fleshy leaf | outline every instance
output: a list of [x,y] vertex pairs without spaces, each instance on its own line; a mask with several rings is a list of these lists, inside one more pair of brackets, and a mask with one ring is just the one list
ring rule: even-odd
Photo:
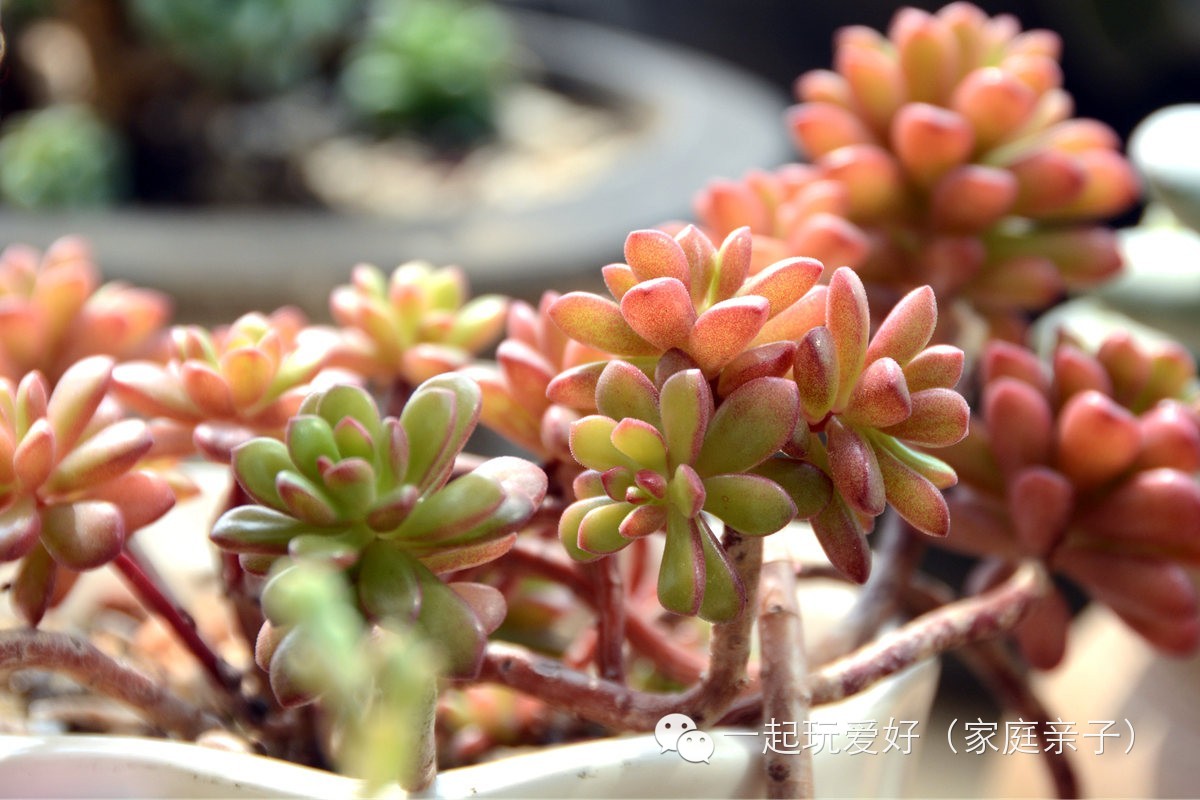
[[743,612],[746,602],[746,589],[736,574],[725,551],[701,517],[695,520],[704,560],[704,578],[703,595],[698,613],[701,618],[713,622],[726,622],[737,618]]
[[706,578],[706,559],[698,528],[699,520],[688,519],[678,514],[669,514],[667,532],[657,586],[657,595],[664,608],[675,613],[690,616],[695,615],[700,611]]
[[838,491],[852,508],[870,516],[877,516],[885,509],[885,491],[882,477],[874,450],[865,438],[856,430],[843,424],[837,418],[829,420],[826,431],[831,476]]
[[682,282],[673,278],[658,278],[642,282],[629,289],[621,299],[620,309],[629,326],[643,339],[659,350],[666,350],[677,347],[685,347],[697,318],[688,290]]
[[835,493],[827,506],[809,521],[822,548],[834,567],[857,584],[865,583],[870,573],[871,553],[865,536],[850,511]]
[[596,405],[600,413],[615,420],[630,418],[640,420],[656,427],[660,425],[659,403],[659,393],[652,382],[641,370],[625,361],[611,361],[605,366],[596,387]]
[[743,385],[726,398],[713,416],[699,456],[693,464],[701,476],[745,472],[779,451],[790,437],[798,419],[799,397],[795,382],[780,378],[760,378]]
[[714,408],[710,387],[698,370],[687,370],[673,374],[663,385],[661,392],[661,406],[665,412],[662,429],[667,447],[669,466],[673,469],[681,464],[693,463],[699,455]]
[[821,422],[834,406],[839,382],[839,366],[832,336],[826,327],[820,326],[810,330],[798,343],[794,359],[794,374],[805,419],[812,425]]
[[626,418],[621,420],[612,431],[611,440],[614,447],[633,462],[660,473],[667,472],[667,458],[666,447],[661,434],[654,426],[637,419]]
[[653,355],[656,349],[635,333],[622,314],[620,306],[613,301],[585,292],[570,292],[557,299],[550,308],[550,317],[571,338],[602,351],[622,355]]
[[932,288],[925,286],[914,290],[901,299],[889,313],[872,338],[867,350],[866,361],[870,363],[885,357],[893,359],[901,366],[906,365],[923,350],[933,334],[937,319],[936,300]]
[[286,446],[280,441],[260,436],[233,449],[233,466],[235,474],[242,487],[255,501],[282,511],[286,506],[279,494],[275,482],[276,475],[282,471],[294,468]]
[[723,301],[711,307],[697,318],[687,342],[687,351],[706,375],[714,375],[739,354],[752,342],[769,317],[769,304],[763,297],[751,296]]
[[581,521],[578,532],[578,545],[581,550],[596,555],[606,555],[616,552],[629,544],[629,539],[621,535],[619,531],[621,524],[634,508],[631,504],[621,502],[600,505],[588,511]]
[[99,501],[82,501],[74,503],[50,506],[42,511],[42,524],[41,541],[57,562],[78,571],[96,568],[114,559],[120,552],[124,544],[125,532],[124,523],[118,508],[110,503]]
[[261,506],[248,505],[236,507],[222,514],[214,524],[209,538],[222,549],[237,553],[281,555],[287,551],[288,542],[294,537],[308,533],[316,533],[320,530],[298,520],[283,512]]
[[738,474],[712,476],[704,480],[706,495],[704,510],[712,514],[740,533],[748,535],[763,535],[773,533],[780,530],[795,517],[796,507],[786,491],[769,479],[756,475]]
[[451,538],[473,527],[488,518],[503,502],[505,495],[498,482],[484,475],[469,473],[453,480],[444,487],[418,503],[403,524],[393,535],[399,540],[425,544]]

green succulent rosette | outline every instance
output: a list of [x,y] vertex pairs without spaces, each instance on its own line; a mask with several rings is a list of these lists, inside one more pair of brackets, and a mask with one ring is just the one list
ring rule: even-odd
[[468,675],[477,671],[486,635],[503,619],[503,599],[483,585],[446,583],[438,576],[488,562],[509,551],[517,533],[544,499],[547,481],[540,469],[525,460],[509,457],[495,458],[451,480],[456,458],[477,424],[482,398],[478,386],[465,376],[449,374],[430,379],[416,389],[399,417],[381,418],[373,400],[362,388],[345,384],[308,396],[288,425],[283,442],[265,437],[252,440],[234,450],[233,465],[239,484],[256,503],[225,512],[215,525],[211,539],[224,549],[239,554],[242,565],[252,573],[265,574],[281,560],[330,562],[347,573],[365,619],[385,625],[418,625],[440,644],[451,674]]
[[573,485],[578,500],[566,509],[560,521],[560,537],[569,554],[578,561],[590,561],[617,552],[636,539],[665,530],[666,538],[657,587],[659,600],[668,610],[713,621],[731,620],[742,613],[747,593],[709,522],[713,517],[744,535],[766,535],[782,529],[796,514],[796,505],[776,482],[749,472],[780,450],[792,435],[799,417],[799,395],[794,381],[766,376],[745,382],[715,407],[711,386],[699,369],[684,369],[668,376],[658,388],[640,369],[624,361],[611,361],[605,368],[597,384],[596,399],[600,414],[587,416],[571,425],[570,446],[575,459],[586,468]]

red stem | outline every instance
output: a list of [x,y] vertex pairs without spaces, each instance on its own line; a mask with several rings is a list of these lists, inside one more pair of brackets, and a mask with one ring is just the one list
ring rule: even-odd
[[1039,562],[1024,562],[1011,577],[995,588],[981,595],[957,601],[922,616],[849,655],[826,666],[812,675],[808,685],[812,692],[814,705],[836,701],[861,691],[879,680],[932,656],[988,638],[1008,630],[1017,623],[1031,604],[1048,590],[1049,578]]
[[228,692],[236,692],[240,684],[240,673],[218,656],[199,635],[193,618],[165,595],[128,550],[123,550],[112,563],[117,569],[143,605],[158,616],[176,635],[189,652],[194,656],[216,686]]
[[608,557],[586,566],[593,582],[595,601],[597,640],[595,653],[597,670],[602,678],[619,683],[625,683],[625,664],[624,647],[626,636],[625,630],[627,616],[620,568],[617,557]]

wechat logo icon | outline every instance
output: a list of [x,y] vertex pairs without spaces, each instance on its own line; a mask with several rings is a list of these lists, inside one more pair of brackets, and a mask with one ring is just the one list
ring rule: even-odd
[[676,751],[682,759],[691,763],[709,763],[715,749],[714,742],[709,734],[698,729],[695,722],[686,714],[674,713],[662,717],[656,724],[654,735],[661,752]]

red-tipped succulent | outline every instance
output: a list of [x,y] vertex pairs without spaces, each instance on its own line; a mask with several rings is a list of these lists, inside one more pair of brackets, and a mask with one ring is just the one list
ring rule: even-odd
[[545,292],[537,309],[521,301],[513,301],[508,309],[507,336],[497,348],[495,365],[487,364],[469,366],[466,371],[480,386],[483,392],[481,422],[517,444],[547,460],[569,461],[571,457],[568,442],[570,423],[580,417],[576,411],[552,402],[547,396],[547,389],[552,380],[562,372],[585,364],[605,361],[611,358],[608,354],[569,339],[551,319],[549,309],[560,296],[555,292]]
[[752,272],[756,272],[774,262],[800,255],[814,258],[827,265],[861,267],[870,253],[870,240],[866,232],[850,221],[850,199],[845,185],[812,165],[790,164],[774,171],[753,170],[740,181],[713,180],[695,197],[694,207],[698,223],[712,238],[723,238],[741,227],[749,227],[753,237]]
[[943,448],[965,437],[969,418],[968,405],[954,389],[963,367],[963,352],[948,345],[928,346],[938,320],[936,302],[930,287],[913,290],[894,307],[871,338],[868,302],[863,284],[852,270],[842,267],[833,273],[826,299],[826,323],[809,330],[798,343],[794,361],[794,376],[799,392],[802,420],[786,449],[791,458],[769,461],[765,471],[789,487],[796,480],[811,499],[797,503],[806,509],[822,495],[813,491],[812,465],[828,478],[834,491],[824,494],[828,502],[817,508],[811,522],[828,555],[841,570],[857,580],[865,580],[870,564],[864,532],[889,503],[909,524],[931,535],[946,536],[950,527],[950,517],[941,490],[955,484],[954,470],[917,448]]
[[232,448],[254,435],[281,436],[288,419],[298,410],[311,382],[325,364],[332,344],[331,337],[316,329],[306,328],[302,313],[287,307],[269,316],[257,313],[247,314],[227,327],[211,332],[195,326],[177,327],[171,330],[169,359],[165,365],[146,361],[120,364],[114,372],[114,390],[121,401],[156,421],[173,442],[179,439],[180,428],[191,432],[196,446],[210,459],[227,463]]
[[55,242],[43,253],[22,245],[13,245],[0,252],[0,374],[14,381],[37,369],[53,386],[66,369],[80,359],[94,355],[109,355],[120,360],[152,354],[171,309],[169,299],[157,292],[110,283],[100,286],[100,276],[84,241],[68,236]]
[[388,277],[376,267],[363,264],[354,268],[350,285],[337,287],[329,298],[332,315],[341,328],[342,337],[331,363],[345,367],[387,386],[399,379],[410,388],[430,377],[464,367],[476,353],[493,344],[503,329],[507,300],[497,295],[485,295],[467,301],[468,286],[465,274],[456,267],[435,268],[426,262],[413,261],[400,265]]
[[[1200,420],[1195,409],[1195,367],[1188,353],[1174,344],[1154,350],[1138,346],[1127,334],[1110,336],[1092,356],[1066,340],[1058,346],[1049,369],[1030,352],[1012,345],[993,344],[984,356],[982,410],[967,439],[947,454],[964,482],[951,500],[956,533],[948,544],[1008,561],[1031,556],[1041,559],[1106,604],[1152,644],[1168,652],[1189,652],[1200,643],[1200,605],[1184,565],[1200,565]],[[1055,595],[1017,631],[1026,653],[1039,666],[1053,666],[1062,657],[1068,616],[1063,599]]]
[[563,511],[558,533],[571,557],[586,562],[614,553],[641,537],[665,530],[666,538],[658,581],[658,598],[666,609],[715,621],[729,620],[741,614],[748,594],[706,518],[716,518],[745,535],[766,535],[782,529],[796,514],[796,506],[781,486],[750,471],[782,448],[797,424],[799,401],[795,383],[782,378],[760,377],[740,385],[717,406],[709,383],[698,368],[674,372],[657,387],[640,369],[620,360],[606,364],[595,393],[599,414],[587,416],[570,425],[570,446],[576,460],[587,469],[575,481],[576,502]]
[[28,373],[17,386],[0,377],[0,562],[20,561],[10,589],[13,605],[28,623],[35,626],[48,608],[66,596],[79,572],[100,567],[120,555],[128,535],[166,513],[176,500],[164,479],[133,468],[153,444],[148,427],[142,420],[124,419],[121,410],[107,398],[113,364],[108,357],[95,356],[76,363],[64,372],[52,392],[41,373]]
[[[841,185],[846,217],[870,235],[873,247],[859,269],[865,281],[904,290],[929,283],[944,301],[961,293],[988,316],[1004,319],[1017,311],[1043,309],[1068,289],[1090,286],[1114,274],[1121,264],[1111,233],[1089,222],[1125,211],[1137,196],[1137,183],[1112,130],[1097,121],[1071,118],[1072,101],[1061,85],[1058,36],[1046,30],[1022,31],[1014,17],[990,17],[974,6],[960,1],[933,14],[907,7],[897,13],[886,36],[863,26],[845,28],[836,36],[835,69],[808,72],[795,83],[800,103],[788,113],[794,139],[821,178]],[[779,206],[772,228],[787,228]]]
[[[569,292],[551,305],[550,316],[568,336],[591,347],[620,356],[652,373],[664,353],[679,364],[698,368],[707,380],[716,380],[717,396],[724,396],[752,378],[787,374],[794,351],[794,341],[820,319],[820,290],[812,291],[824,267],[812,258],[790,258],[751,275],[752,236],[745,227],[732,232],[717,249],[702,231],[689,225],[673,237],[657,229],[632,232],[625,241],[626,263],[607,265],[602,273],[613,300],[585,292]],[[563,372],[549,386],[549,398],[570,407],[594,411],[594,386],[605,364],[597,362]]]

